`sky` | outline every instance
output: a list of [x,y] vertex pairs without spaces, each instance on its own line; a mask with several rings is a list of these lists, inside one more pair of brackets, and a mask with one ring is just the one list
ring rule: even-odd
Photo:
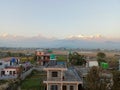
[[3,36],[8,35],[6,34],[21,36],[30,37],[38,35],[49,37],[64,38],[68,37],[72,35],[74,36],[79,35],[91,36],[92,35],[100,35],[111,38],[120,38],[120,0],[0,0],[0,35]]

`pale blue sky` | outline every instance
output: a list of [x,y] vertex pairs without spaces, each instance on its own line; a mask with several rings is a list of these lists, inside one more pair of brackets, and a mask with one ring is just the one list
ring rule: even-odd
[[120,39],[120,0],[0,0],[0,33],[7,33],[16,35],[33,36],[39,34],[50,37],[56,37],[61,38],[66,37],[70,35],[76,35],[80,34],[87,35],[93,35],[100,34],[107,37],[119,37]]

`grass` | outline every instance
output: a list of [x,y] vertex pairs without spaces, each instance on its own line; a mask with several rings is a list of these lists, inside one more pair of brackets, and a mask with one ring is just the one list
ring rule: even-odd
[[42,71],[41,72],[35,71],[33,71],[30,76],[29,76],[22,82],[21,86],[21,90],[44,90],[45,86],[43,83],[43,81],[46,77],[46,73]]
[[57,55],[57,61],[66,61],[67,60],[67,56],[65,55]]

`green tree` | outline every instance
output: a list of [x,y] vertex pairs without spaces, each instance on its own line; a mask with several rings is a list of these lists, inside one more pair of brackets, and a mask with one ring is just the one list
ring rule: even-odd
[[102,62],[107,62],[105,61],[106,57],[106,54],[102,52],[98,52],[100,53],[97,53],[97,59],[100,66],[101,61]]
[[71,54],[70,52],[69,57],[69,59],[72,64],[77,65],[82,65],[86,63],[85,58],[87,58],[83,55],[78,54],[80,53],[74,52]]
[[12,53],[8,51],[7,54],[8,57],[11,57],[12,55]]

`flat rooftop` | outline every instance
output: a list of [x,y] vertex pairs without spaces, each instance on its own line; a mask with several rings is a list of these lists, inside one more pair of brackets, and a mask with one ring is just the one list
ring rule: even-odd
[[67,68],[65,61],[64,63],[62,63],[58,62],[54,60],[51,60],[46,66],[45,68]]
[[[63,82],[66,83],[64,82],[69,83],[73,83],[77,82],[78,83],[82,83],[82,80],[79,76],[75,68],[73,67],[71,67],[67,68],[66,63],[62,63],[58,62],[58,64],[56,61],[52,61],[48,63],[48,65],[43,69],[46,70],[63,70]],[[50,82],[52,82],[52,77],[51,80]],[[53,79],[53,81],[54,81],[54,80]],[[56,79],[56,81],[57,81],[57,80]],[[58,82],[59,82],[59,81],[58,80]]]

